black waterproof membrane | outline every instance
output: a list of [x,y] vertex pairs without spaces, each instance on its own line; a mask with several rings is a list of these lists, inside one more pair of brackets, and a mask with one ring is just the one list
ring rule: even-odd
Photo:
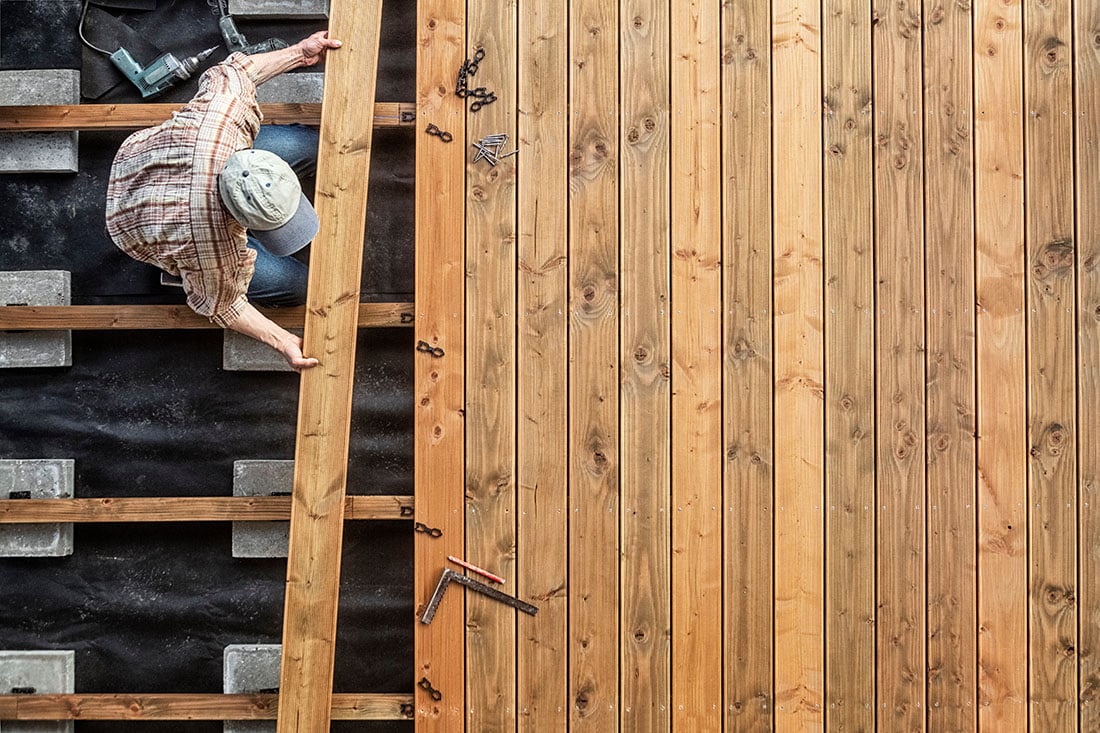
[[[206,331],[74,332],[72,368],[0,370],[0,458],[73,458],[77,497],[230,496],[235,459],[293,459],[298,390],[296,374],[222,371],[222,332]],[[231,558],[229,523],[77,524],[72,557],[0,560],[0,649],[73,649],[76,654],[77,693],[220,693],[225,645],[281,642],[286,560]],[[74,304],[183,303],[182,291],[160,285],[157,270],[126,258],[108,239],[102,217],[109,164],[126,133],[82,132],[79,173],[0,176],[0,270],[69,270]],[[413,690],[412,528],[405,522],[348,522],[345,526],[334,687],[337,692],[407,693]],[[358,342],[348,488],[352,494],[411,494],[413,453],[412,340],[411,329],[361,329]],[[364,302],[413,299],[413,130],[377,130],[374,137],[362,288]],[[82,0],[0,0],[0,69],[81,68],[109,87],[76,36]],[[159,49],[184,57],[222,41],[207,0],[157,0],[155,10],[137,10],[152,2],[104,3],[105,24],[123,23]],[[415,0],[385,1],[377,100],[414,100]],[[79,722],[77,732],[221,732],[221,722]],[[323,21],[237,21],[252,43],[274,35],[293,42],[326,25]],[[333,731],[407,731],[411,722],[333,723]],[[139,94],[125,81],[92,102],[138,102]],[[193,80],[152,101],[185,101],[196,89]]]

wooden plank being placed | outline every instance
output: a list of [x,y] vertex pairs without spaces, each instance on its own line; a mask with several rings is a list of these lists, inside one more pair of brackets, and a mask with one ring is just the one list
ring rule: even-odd
[[[149,330],[216,329],[222,328],[183,305],[77,305],[73,306],[0,306],[0,330]],[[399,327],[412,325],[413,303],[359,303],[357,320],[358,327]],[[284,328],[301,328],[305,325],[306,308],[302,306],[259,310]]]
[[[279,694],[81,694],[46,695],[0,695],[0,720],[13,721],[110,720],[114,721],[195,720],[268,720],[276,718]],[[412,696],[400,694],[366,694],[342,693],[332,696],[332,720],[402,720],[411,717]]]
[[671,119],[672,337],[672,404],[671,408],[672,520],[672,728],[720,730],[722,717],[722,524],[722,463],[721,164],[719,46],[719,4],[705,0],[686,0],[674,6],[671,23],[671,104],[676,113]]
[[535,599],[540,609],[538,616],[526,619],[517,652],[517,706],[522,712],[517,729],[526,733],[566,730],[571,706],[568,700],[568,505],[567,496],[568,442],[567,406],[568,306],[567,236],[568,230],[568,118],[562,113],[568,102],[568,38],[566,5],[558,0],[527,0],[520,4],[519,48],[519,137],[521,165],[518,172],[518,240],[517,449],[518,512],[517,583],[519,597]]
[[724,417],[725,455],[724,492],[725,576],[724,659],[725,730],[730,731],[774,730],[773,661],[773,533],[772,268],[771,23],[770,0],[722,4],[723,203],[724,321]]
[[[517,153],[491,166],[488,161],[473,162],[467,172],[466,273],[467,277],[466,430],[466,559],[506,578],[515,579],[516,515],[515,458],[516,422],[516,185]],[[516,651],[517,623],[527,624],[527,618],[518,621],[514,609],[477,593],[466,595],[467,668],[477,673],[467,674],[467,730],[514,730],[516,726]],[[502,154],[516,150],[517,50],[516,4],[490,0],[468,1],[469,48],[484,50],[475,84],[493,89],[500,101],[471,114],[467,129],[471,143],[487,135],[504,133],[509,137]]]
[[937,22],[925,23],[925,141],[927,342],[926,377],[927,412],[928,566],[927,588],[928,608],[928,730],[974,732],[977,724],[977,603],[974,592],[976,581],[976,466],[975,343],[973,93],[971,8],[956,3],[944,5]]
[[[419,610],[429,601],[449,556],[464,554],[464,413],[465,295],[464,276],[465,164],[468,148],[463,100],[454,96],[456,75],[466,57],[466,0],[417,0],[417,100],[420,126],[432,123],[454,135],[452,144],[441,144],[439,137],[416,135],[416,338],[444,350],[441,359],[417,353],[414,370],[414,490],[417,520],[443,532],[437,539],[422,533],[415,534],[414,595]],[[437,702],[421,687],[416,690],[416,731],[463,731],[465,718],[464,607],[461,596],[443,604],[430,625],[416,624],[413,675],[417,681],[425,678],[444,696]]]
[[867,621],[875,617],[875,511],[874,224],[872,82],[871,20],[870,1],[828,0],[823,7],[823,50],[826,117],[824,143],[825,189],[825,356],[826,388],[825,416],[826,474],[826,649],[826,728],[846,731],[875,730],[875,626]]
[[1024,109],[1022,95],[1022,23],[1021,0],[976,0],[974,7],[975,156],[977,336],[978,468],[979,729],[1009,733],[1027,730],[1027,636],[1026,491],[1027,473],[1024,221]]
[[619,352],[618,348],[619,236],[618,176],[619,20],[617,0],[577,0],[569,4],[570,65],[570,176],[569,267],[570,273],[569,410],[569,627],[571,731],[615,731],[619,717],[619,592]]
[[920,731],[925,714],[925,443],[924,290],[923,111],[921,39],[921,7],[902,2],[877,0],[874,4],[873,48],[875,141],[875,296],[876,452],[878,491],[877,514],[877,633],[878,729]]
[[332,690],[344,511],[355,360],[357,323],[372,136],[372,104],[375,96],[382,1],[335,0],[330,11],[329,35],[344,42],[341,48],[328,52],[318,160],[315,203],[321,228],[312,245],[303,351],[320,359],[320,365],[302,372],[299,404],[283,634],[278,729],[280,733],[328,733]]
[[[1028,485],[1029,641],[1029,729],[1061,733],[1077,731],[1078,620],[1077,521],[1075,297],[1073,87],[1071,4],[1030,2],[1025,6],[1025,84],[1026,134],[1025,189],[1028,263],[1027,352],[1029,475]],[[1096,583],[1099,578],[1082,576],[1085,583]]]
[[824,722],[824,562],[824,467],[822,233],[822,140],[820,40],[821,10],[818,0],[773,0],[773,118],[774,234],[775,566],[775,730],[822,730]]
[[1081,731],[1100,730],[1100,586],[1095,579],[1100,578],[1100,267],[1100,208],[1095,203],[1100,200],[1100,30],[1100,3],[1075,3],[1074,72],[1076,84],[1076,168],[1075,172],[1077,227],[1076,239],[1077,259],[1077,416],[1079,421],[1078,456],[1078,577],[1081,583],[1079,598],[1079,723]]
[[[64,522],[88,523],[111,522],[195,522],[218,521],[265,521],[288,520],[291,515],[291,497],[257,497],[190,497],[39,499],[0,500],[0,523],[41,523]],[[345,520],[412,519],[413,498],[409,496],[346,496],[345,501]]]
[[671,536],[670,387],[671,342],[670,289],[670,93],[669,0],[622,0],[620,17],[633,19],[622,26],[620,51],[621,219],[623,227],[620,240],[622,274],[620,360],[623,372],[620,438],[622,454],[621,575],[621,701],[620,718],[622,730],[667,731],[671,725],[671,583],[670,540]]
[[[42,105],[32,106],[0,106],[0,130],[36,131],[133,130],[158,125],[180,109],[181,104],[163,103],[131,104]],[[266,123],[319,125],[321,118],[321,103],[277,103],[260,105]],[[415,123],[415,105],[408,103],[375,103],[374,108],[374,127],[410,126]]]

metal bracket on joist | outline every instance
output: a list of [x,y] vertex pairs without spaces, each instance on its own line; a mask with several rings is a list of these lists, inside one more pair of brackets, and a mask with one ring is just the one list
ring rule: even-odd
[[416,684],[419,688],[427,692],[432,699],[437,702],[442,700],[442,694],[440,691],[433,687],[427,677],[422,677],[420,681]]
[[445,356],[445,351],[439,346],[434,347],[426,341],[420,340],[416,346],[416,351],[429,354],[434,358],[440,358]]

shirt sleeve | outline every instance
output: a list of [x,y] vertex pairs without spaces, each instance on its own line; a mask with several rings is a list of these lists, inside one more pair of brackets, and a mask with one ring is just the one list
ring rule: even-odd
[[247,302],[246,293],[254,271],[255,252],[249,249],[245,249],[237,266],[228,270],[180,268],[180,274],[183,280],[188,304],[196,313],[207,317],[218,326],[228,327],[239,317],[244,306]]

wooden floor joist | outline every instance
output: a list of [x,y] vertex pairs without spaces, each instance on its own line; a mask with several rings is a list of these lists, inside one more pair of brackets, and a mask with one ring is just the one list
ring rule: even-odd
[[[71,522],[84,523],[128,522],[274,521],[290,519],[291,496],[243,496],[239,497],[195,497],[36,499],[0,499],[0,524]],[[375,496],[345,496],[345,520],[394,520],[412,518],[413,498],[409,496]]]
[[336,0],[331,4],[329,34],[344,44],[327,56],[315,198],[320,230],[312,245],[303,351],[320,359],[320,365],[302,372],[298,419],[283,634],[278,733],[325,733],[329,732],[337,620],[345,492],[347,476],[358,311],[373,127],[372,122],[382,10],[381,0],[358,3]]
[[[44,695],[0,695],[0,719],[7,721],[113,720],[122,721],[187,720],[268,720],[276,718],[279,694],[142,694],[66,694]],[[345,693],[332,695],[332,720],[399,720],[411,717],[412,696],[404,694],[372,694]]]
[[[72,306],[0,306],[0,330],[107,330],[216,329],[220,327],[183,305],[76,305]],[[358,310],[358,327],[383,327],[412,326],[413,303],[360,303]],[[305,322],[305,307],[261,309],[269,318],[285,328],[301,328]]]
[[[0,130],[37,131],[109,130],[131,130],[157,125],[169,118],[182,105],[169,103],[148,103],[144,104],[116,104],[0,106]],[[261,104],[265,123],[319,125],[321,117],[321,105],[316,103]],[[374,107],[374,127],[396,127],[415,123],[415,105],[411,103],[376,103]]]

